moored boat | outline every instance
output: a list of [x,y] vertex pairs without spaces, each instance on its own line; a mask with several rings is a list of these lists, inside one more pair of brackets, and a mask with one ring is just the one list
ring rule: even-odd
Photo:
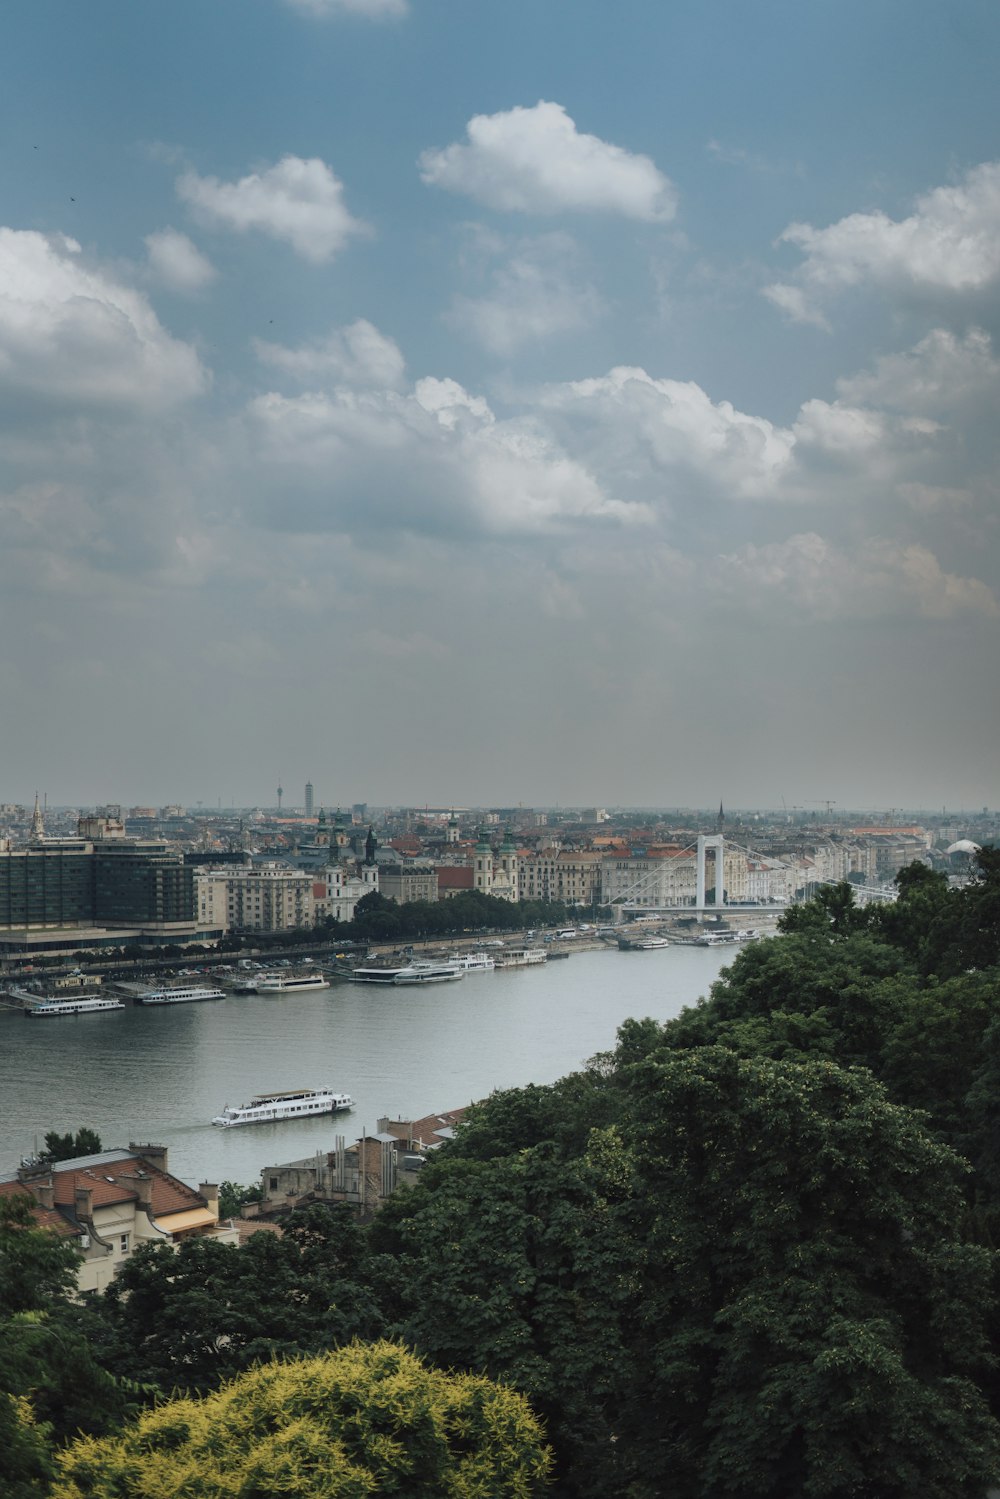
[[248,1103],[234,1106],[227,1104],[220,1115],[212,1119],[212,1124],[226,1128],[257,1123],[269,1123],[289,1119],[336,1113],[353,1108],[353,1100],[349,1095],[335,1092],[329,1088],[275,1091],[255,1096]]
[[179,986],[145,990],[135,996],[135,1004],[144,1006],[177,1004],[221,999],[225,997],[222,988],[199,986]]
[[260,993],[298,992],[300,991],[324,989],[330,987],[329,982],[321,972],[306,975],[275,973],[266,973],[259,976],[256,981],[256,990]]
[[492,971],[496,967],[495,958],[485,953],[478,952],[459,955],[454,960],[463,968],[466,973]]
[[496,955],[496,967],[503,968],[525,966],[532,966],[546,963],[549,956],[542,948],[523,948],[508,948]]
[[24,1015],[31,1017],[56,1017],[60,1016],[121,1011],[127,1008],[123,1002],[102,995],[84,994],[68,1000],[49,999],[32,995],[24,991],[15,991],[17,997],[30,1002],[24,1004]]
[[457,960],[440,962],[418,961],[402,966],[385,966],[357,967],[350,972],[352,982],[402,986],[433,982],[452,981],[464,978],[465,970]]

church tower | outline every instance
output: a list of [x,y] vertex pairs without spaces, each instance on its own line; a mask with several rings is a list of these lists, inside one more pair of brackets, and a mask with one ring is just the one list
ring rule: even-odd
[[[495,893],[512,902],[519,901],[519,877],[517,851],[508,826],[505,830],[504,838],[499,850],[499,878],[495,878],[494,887]],[[502,888],[496,888],[499,884]]]
[[30,842],[39,843],[44,841],[45,835],[44,823],[38,795],[36,791],[30,834]]
[[492,894],[493,886],[493,852],[489,840],[487,829],[485,825],[480,828],[479,839],[474,852],[474,888],[484,894]]

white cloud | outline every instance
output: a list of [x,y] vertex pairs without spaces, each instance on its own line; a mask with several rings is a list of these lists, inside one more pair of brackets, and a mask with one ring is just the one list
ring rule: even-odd
[[476,115],[467,123],[467,143],[454,143],[441,150],[426,150],[418,160],[423,182],[469,196],[495,209],[548,215],[566,210],[608,212],[647,222],[668,222],[676,212],[676,189],[650,159],[580,132],[562,105],[542,100],[532,108],[518,107],[494,115]]
[[262,361],[289,374],[302,381],[357,386],[396,387],[402,379],[406,364],[397,344],[364,318],[342,328],[333,329],[327,336],[294,349],[258,340],[254,341],[255,352]]
[[763,418],[741,412],[726,400],[716,403],[695,383],[653,378],[642,368],[616,367],[606,376],[546,387],[541,394],[542,408],[563,414],[595,432],[604,432],[610,438],[603,445],[608,466],[633,469],[647,463],[656,472],[680,468],[702,475],[720,493],[743,498],[771,497],[789,466],[795,444],[794,433]]
[[83,411],[97,408],[158,409],[194,397],[204,389],[208,379],[193,348],[167,334],[143,294],[119,281],[111,272],[87,264],[75,240],[0,227],[0,388],[31,393],[43,402],[75,402]]
[[272,392],[251,402],[248,417],[255,475],[270,472],[282,475],[282,519],[287,522],[290,490],[303,485],[301,529],[380,528],[455,537],[462,534],[529,535],[558,529],[572,522],[605,521],[639,525],[651,519],[647,506],[624,503],[608,496],[582,463],[562,450],[544,430],[530,420],[498,420],[486,402],[451,379],[423,378],[410,395],[339,390],[332,397],[314,393],[293,399]]
[[404,16],[408,11],[408,0],[285,0],[292,8],[306,15],[322,19],[347,15],[376,20]]
[[814,532],[796,534],[785,541],[761,546],[749,545],[722,559],[717,579],[722,586],[741,599],[775,593],[786,608],[801,611],[804,616],[825,619],[911,614],[928,619],[945,620],[964,614],[1000,618],[1000,606],[992,590],[981,581],[945,572],[935,555],[923,546],[874,538],[853,556]]
[[883,442],[886,434],[884,420],[878,412],[839,403],[829,403],[816,398],[803,403],[792,430],[798,443],[810,444],[841,457],[866,456]]
[[353,237],[367,232],[367,226],[352,216],[345,205],[343,185],[324,161],[317,158],[303,159],[289,154],[271,167],[229,183],[189,171],[176,180],[177,194],[203,219],[243,232],[254,229],[290,244],[301,257],[317,264],[328,262]]
[[945,329],[933,329],[911,350],[879,358],[873,372],[866,372],[837,381],[838,392],[849,401],[866,401],[910,413],[941,412],[961,407],[985,395],[994,397],[1000,374],[1000,363],[994,358],[989,335],[980,328],[971,328],[961,338]]
[[780,283],[764,289],[767,296],[795,319],[816,320],[815,297],[867,281],[897,292],[916,291],[954,295],[979,291],[1000,279],[1000,161],[973,167],[958,185],[935,188],[917,199],[913,213],[903,220],[892,220],[882,211],[852,214],[823,229],[804,223],[792,223],[779,239],[798,247],[807,256],[797,276],[807,289],[796,299],[795,288]]
[[564,234],[552,234],[521,242],[505,262],[493,269],[488,294],[477,297],[458,295],[454,300],[449,320],[492,353],[507,357],[523,346],[589,326],[601,315],[603,305],[595,287],[580,278],[575,269],[577,254],[573,240]]
[[193,293],[204,289],[217,275],[215,268],[186,235],[171,228],[149,234],[145,239],[150,272],[154,278],[173,290],[182,293]]

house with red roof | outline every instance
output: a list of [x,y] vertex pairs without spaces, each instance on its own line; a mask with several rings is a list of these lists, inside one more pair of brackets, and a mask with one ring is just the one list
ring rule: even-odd
[[54,1163],[43,1160],[26,1162],[13,1177],[0,1181],[0,1196],[25,1195],[32,1199],[35,1222],[58,1235],[75,1240],[81,1254],[77,1285],[80,1293],[104,1289],[131,1253],[141,1244],[153,1241],[176,1246],[190,1238],[207,1236],[225,1243],[238,1243],[238,1231],[231,1222],[220,1222],[217,1185],[202,1183],[196,1191],[168,1172],[166,1146],[130,1144],[129,1149],[112,1149],[89,1156]]

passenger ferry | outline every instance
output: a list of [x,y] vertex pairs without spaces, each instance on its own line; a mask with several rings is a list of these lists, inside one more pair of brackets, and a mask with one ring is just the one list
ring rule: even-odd
[[278,973],[268,973],[260,975],[256,981],[256,990],[260,993],[292,992],[330,988],[329,982],[321,972],[304,975],[293,975]]
[[52,1000],[33,996],[23,991],[16,991],[19,998],[31,1002],[24,1005],[24,1014],[29,1017],[71,1015],[125,1010],[126,1006],[121,1001],[99,995],[81,995],[69,1000]]
[[467,973],[473,972],[493,971],[496,965],[493,957],[485,953],[479,952],[456,956],[455,960]]
[[353,1099],[348,1095],[335,1092],[329,1088],[276,1091],[253,1097],[249,1103],[236,1106],[226,1105],[220,1115],[212,1119],[212,1124],[227,1128],[237,1126],[336,1113],[353,1108]]
[[498,953],[496,960],[497,966],[501,968],[524,966],[531,966],[546,963],[549,955],[541,948],[511,948],[504,950],[503,954]]
[[222,989],[213,987],[181,986],[182,987],[150,989],[135,996],[135,1004],[140,1005],[164,1005],[221,999],[225,997]]
[[664,948],[670,945],[669,939],[659,935],[642,936],[630,945],[637,950],[647,950]]
[[385,967],[355,968],[350,975],[352,982],[404,986],[426,983],[459,980],[465,978],[465,970],[460,961],[452,960],[434,962],[420,960],[401,967]]

